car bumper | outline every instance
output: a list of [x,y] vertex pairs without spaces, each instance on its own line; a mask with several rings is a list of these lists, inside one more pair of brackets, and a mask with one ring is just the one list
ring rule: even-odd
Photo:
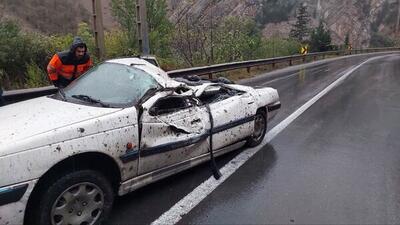
[[17,224],[23,224],[26,206],[30,195],[37,180],[31,180],[33,181],[25,182],[21,183],[3,187],[0,188],[0,224],[10,225]]
[[271,118],[275,117],[278,112],[278,111],[281,107],[281,105],[280,101],[278,101],[276,102],[271,104],[267,106],[268,112],[268,120],[273,119]]

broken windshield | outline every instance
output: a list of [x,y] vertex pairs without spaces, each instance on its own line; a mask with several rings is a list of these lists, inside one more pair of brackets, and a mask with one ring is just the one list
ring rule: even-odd
[[142,97],[151,90],[157,90],[160,86],[151,75],[142,70],[125,65],[113,63],[103,63],[93,68],[84,75],[63,90],[67,99],[72,100],[74,96],[87,96],[88,99],[96,99],[96,101],[85,101],[85,104],[89,103],[96,104],[97,102],[101,102],[103,106],[107,106],[122,107],[137,104]]

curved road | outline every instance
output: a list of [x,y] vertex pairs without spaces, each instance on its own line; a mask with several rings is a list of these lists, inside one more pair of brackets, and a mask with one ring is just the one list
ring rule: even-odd
[[[180,221],[180,224],[389,224],[400,224],[400,132],[400,54],[392,54],[369,62],[353,72],[345,81],[320,99],[271,141]],[[269,124],[270,129],[280,123],[297,109],[340,77],[349,69],[376,55],[376,54],[321,61],[305,65],[292,67],[267,74],[242,82],[254,86],[270,86],[278,89],[283,107],[278,114]],[[149,224],[156,219],[210,176],[210,168],[205,164],[117,199],[110,219],[106,224]],[[223,166],[245,148],[218,159],[218,165]]]

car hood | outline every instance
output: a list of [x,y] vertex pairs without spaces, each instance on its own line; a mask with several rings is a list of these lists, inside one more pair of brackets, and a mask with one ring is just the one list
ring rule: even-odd
[[0,154],[2,147],[12,144],[14,145],[21,141],[25,141],[37,135],[45,133],[49,131],[57,130],[72,124],[78,123],[119,111],[122,109],[109,108],[105,108],[86,106],[58,100],[47,97],[38,98],[5,106],[0,108]]

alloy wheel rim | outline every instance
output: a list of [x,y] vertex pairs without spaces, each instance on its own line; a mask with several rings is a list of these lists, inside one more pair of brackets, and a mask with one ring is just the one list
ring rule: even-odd
[[257,114],[255,117],[255,126],[254,130],[253,137],[255,141],[259,141],[262,137],[266,126],[264,118],[262,115]]
[[52,207],[51,212],[51,221],[52,225],[76,225],[74,224],[83,225],[91,225],[95,223],[99,218],[102,212],[104,204],[104,192],[95,184],[86,182],[82,182],[69,187],[63,192],[58,196]]

